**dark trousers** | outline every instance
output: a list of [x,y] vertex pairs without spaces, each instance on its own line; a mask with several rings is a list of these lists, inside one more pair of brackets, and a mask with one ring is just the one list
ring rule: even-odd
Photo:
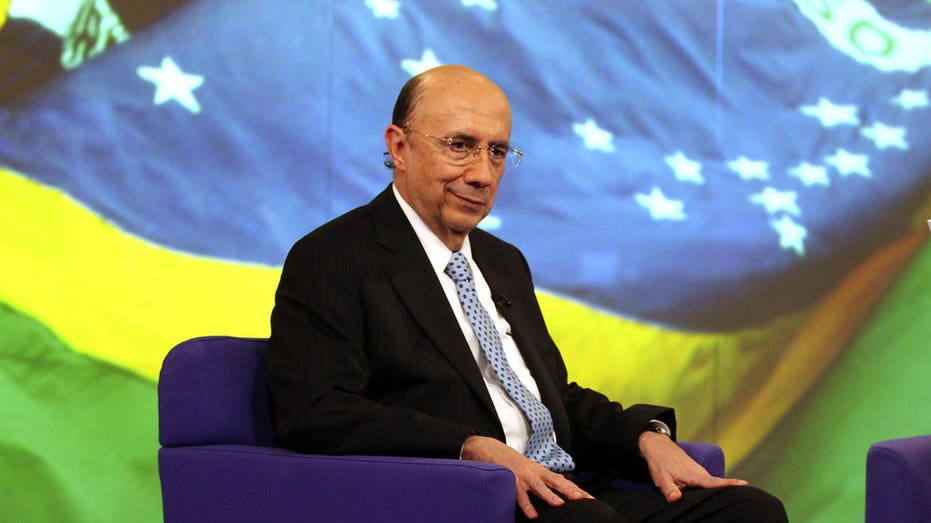
[[531,495],[539,516],[536,520],[529,520],[517,509],[517,522],[554,523],[755,523],[788,523],[783,505],[779,499],[755,487],[726,487],[710,489],[686,489],[678,501],[669,504],[659,491],[643,492],[628,492],[609,489],[596,494],[597,500],[570,501],[559,507],[552,507]]

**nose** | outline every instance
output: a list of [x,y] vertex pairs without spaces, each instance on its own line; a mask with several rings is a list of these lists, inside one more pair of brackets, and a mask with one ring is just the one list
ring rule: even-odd
[[480,187],[484,187],[490,185],[494,182],[495,178],[501,175],[501,170],[492,164],[488,146],[476,147],[471,160],[466,166],[464,178],[468,184]]

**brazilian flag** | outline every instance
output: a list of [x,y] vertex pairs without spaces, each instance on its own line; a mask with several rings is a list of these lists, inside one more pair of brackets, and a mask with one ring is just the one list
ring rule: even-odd
[[676,407],[682,439],[718,442],[726,452],[730,472],[782,497],[793,521],[828,523],[863,519],[865,450],[875,440],[931,433],[931,414],[920,406],[928,395],[931,264],[925,221],[931,214],[931,4],[858,0],[692,2],[683,0],[558,2],[385,0],[313,1],[178,0],[142,3],[127,0],[15,1],[0,2],[0,474],[4,514],[14,521],[158,521],[162,518],[157,466],[156,379],[166,351],[185,338],[211,334],[265,336],[282,260],[291,244],[305,232],[370,199],[391,181],[381,163],[382,137],[398,89],[414,74],[443,63],[463,63],[486,73],[508,93],[513,113],[512,141],[527,153],[519,169],[505,173],[494,209],[480,226],[521,247],[529,261],[547,321],[574,379],[626,404],[646,402]]

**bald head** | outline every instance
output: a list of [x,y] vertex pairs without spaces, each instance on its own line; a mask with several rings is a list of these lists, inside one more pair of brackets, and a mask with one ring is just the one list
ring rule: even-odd
[[478,91],[491,93],[507,105],[507,99],[504,93],[495,83],[485,76],[471,68],[460,65],[443,65],[428,70],[410,79],[401,90],[395,104],[392,117],[392,123],[400,127],[411,125],[412,119],[416,117],[415,113],[422,100],[427,97],[446,95],[447,96],[470,91]]

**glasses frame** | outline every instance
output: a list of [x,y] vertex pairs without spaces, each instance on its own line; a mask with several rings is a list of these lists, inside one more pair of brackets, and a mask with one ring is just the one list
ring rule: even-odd
[[[515,169],[519,166],[524,154],[522,150],[509,146],[503,146],[499,144],[495,144],[483,146],[479,145],[470,145],[464,140],[454,137],[440,137],[423,132],[408,126],[402,126],[401,129],[419,134],[425,137],[436,140],[444,150],[448,164],[456,166],[465,166],[471,164],[478,157],[481,150],[487,150],[489,153],[488,157],[490,162],[495,165],[494,157],[490,154],[492,149],[506,149],[501,165],[502,167]],[[463,142],[466,146],[470,148],[471,155],[467,154],[463,160],[455,160],[450,157],[451,153],[451,145],[456,142]],[[508,165],[508,153],[513,155],[512,165]]]

